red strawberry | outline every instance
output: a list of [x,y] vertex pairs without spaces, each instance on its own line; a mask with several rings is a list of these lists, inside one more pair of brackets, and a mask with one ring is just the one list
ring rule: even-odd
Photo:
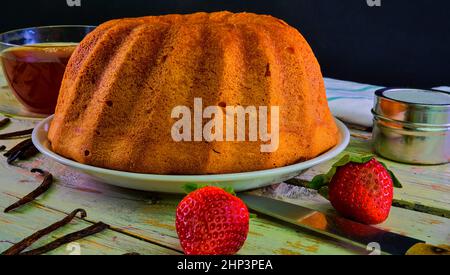
[[176,229],[182,247],[186,255],[212,255],[235,254],[243,245],[247,237],[249,226],[249,213],[245,204],[237,197],[217,187],[204,187],[188,194],[179,204],[176,211]]
[[392,203],[393,193],[393,182],[387,170],[376,160],[372,158],[369,162],[361,164],[357,163],[349,163],[344,166],[338,168],[329,185],[329,199],[334,208],[342,215],[355,220],[368,224],[375,224],[383,222],[388,217]]
[[328,197],[331,203],[338,213],[345,217],[367,224],[377,224],[386,220],[389,214],[392,203],[394,185],[401,187],[401,186],[391,172],[386,169],[384,165],[371,156],[361,157],[347,155],[335,164],[330,172],[326,175],[321,175],[312,180],[312,186],[321,187],[329,181],[328,188]]

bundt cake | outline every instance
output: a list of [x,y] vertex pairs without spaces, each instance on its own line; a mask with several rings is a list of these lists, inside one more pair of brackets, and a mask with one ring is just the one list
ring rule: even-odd
[[[315,157],[333,147],[338,142],[338,131],[327,104],[324,85],[319,65],[309,45],[297,30],[281,20],[270,16],[244,13],[216,12],[184,15],[153,16],[112,20],[99,26],[82,41],[69,60],[62,83],[55,113],[48,135],[52,150],[61,155],[89,165],[125,171],[161,174],[209,174],[251,171],[280,167]],[[278,123],[278,138],[273,151],[261,150],[263,144],[270,143],[265,139],[251,140],[251,131],[245,132],[245,139],[228,140],[199,138],[193,134],[181,141],[173,137],[173,131],[201,130],[218,112],[206,119],[200,117],[200,125],[189,122],[184,129],[174,127],[182,116],[174,116],[174,110],[178,105],[194,111],[194,102],[200,100],[203,107],[216,106],[224,115],[228,107],[267,106],[269,117],[266,129],[276,131],[273,124]],[[249,130],[251,113],[244,120]],[[217,127],[212,133],[225,132],[225,122],[222,130]],[[231,122],[238,127],[239,118]],[[278,110],[279,117],[271,116]],[[223,118],[229,119],[228,112]],[[231,136],[238,132],[237,127]]]

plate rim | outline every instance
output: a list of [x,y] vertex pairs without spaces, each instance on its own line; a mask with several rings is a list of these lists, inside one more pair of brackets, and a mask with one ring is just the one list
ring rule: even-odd
[[[45,146],[40,140],[38,136],[38,131],[44,131],[48,133],[48,128],[45,130],[45,126],[50,124],[54,115],[51,115],[38,123],[35,127],[32,133],[32,141],[34,145],[41,153],[55,161],[67,166],[81,170],[95,173],[106,174],[112,176],[142,180],[148,180],[166,182],[196,182],[198,183],[216,181],[238,180],[242,180],[281,174],[287,174],[306,169],[318,164],[329,160],[343,152],[350,142],[350,132],[343,122],[334,117],[340,136],[340,141],[334,147],[314,158],[309,160],[281,167],[247,172],[220,174],[198,175],[167,175],[157,174],[139,173],[103,168],[81,163],[64,157],[54,152]],[[46,135],[45,141],[49,142]]]

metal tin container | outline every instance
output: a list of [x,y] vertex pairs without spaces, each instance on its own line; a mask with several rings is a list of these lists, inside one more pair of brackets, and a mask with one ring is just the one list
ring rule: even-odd
[[382,156],[389,159],[400,162],[416,164],[441,164],[450,162],[450,93],[445,91],[395,88],[387,88],[375,91],[375,103],[372,112],[374,116],[374,120],[373,133],[372,137],[375,151]]

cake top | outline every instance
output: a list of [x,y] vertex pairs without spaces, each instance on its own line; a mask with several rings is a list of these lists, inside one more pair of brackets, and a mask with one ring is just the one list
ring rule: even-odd
[[122,23],[140,23],[144,24],[153,23],[182,24],[187,24],[191,25],[196,24],[212,24],[210,23],[229,25],[268,25],[277,26],[285,28],[295,29],[291,27],[285,22],[282,20],[269,15],[263,15],[252,13],[243,12],[239,13],[234,13],[226,11],[222,11],[209,13],[203,12],[199,12],[191,14],[171,14],[156,16],[150,16],[131,18],[116,19],[105,22],[100,26],[109,26]]

